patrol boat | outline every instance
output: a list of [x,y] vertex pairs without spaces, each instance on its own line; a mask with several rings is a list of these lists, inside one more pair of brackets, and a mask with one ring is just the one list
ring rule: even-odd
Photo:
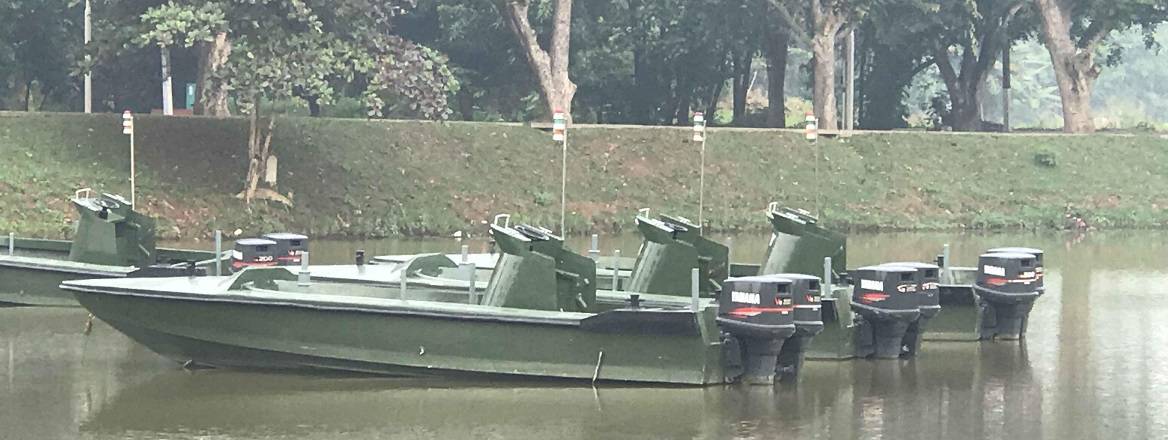
[[0,306],[79,306],[72,294],[58,288],[62,281],[81,279],[174,276],[192,271],[203,273],[226,260],[226,256],[216,257],[215,252],[161,248],[155,246],[155,224],[153,219],[134,211],[130,203],[120,196],[109,194],[94,195],[90,189],[76,191],[71,201],[79,214],[73,241],[17,238],[11,233],[0,247]]
[[[437,255],[421,256],[399,270],[406,282],[393,287],[374,283],[324,281],[312,275],[305,260],[297,274],[285,267],[244,267],[232,276],[68,281],[63,283],[91,313],[148,348],[185,365],[246,368],[328,369],[399,375],[478,375],[558,378],[580,380],[706,385],[737,382],[769,384],[786,369],[779,361],[783,343],[796,332],[793,295],[807,295],[799,283],[779,277],[732,280],[726,284],[747,295],[728,296],[716,302],[700,293],[699,283],[689,282],[689,295],[596,290],[595,261],[564,249],[562,239],[541,228],[497,223],[488,227],[502,253],[482,296],[467,291],[408,283],[415,271],[432,269]],[[697,272],[687,269],[690,280],[700,279]]]

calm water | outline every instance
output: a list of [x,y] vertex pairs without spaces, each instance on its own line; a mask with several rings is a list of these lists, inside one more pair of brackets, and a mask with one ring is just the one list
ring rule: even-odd
[[[979,250],[1008,243],[1041,247],[1047,251],[1048,291],[1034,310],[1026,343],[927,343],[919,358],[908,361],[809,362],[800,383],[791,386],[688,388],[583,387],[532,381],[493,383],[342,376],[330,377],[206,370],[188,372],[142,348],[99,322],[88,337],[82,334],[86,316],[82,310],[0,309],[0,439],[156,439],[511,438],[808,438],[971,439],[1168,438],[1168,331],[1162,323],[1168,303],[1167,233],[1097,233],[1078,240],[1062,235],[965,236],[906,234],[855,235],[850,242],[850,267],[890,260],[929,259],[948,241],[957,264],[973,264]],[[316,243],[313,254],[314,262],[344,262],[357,247],[374,254],[434,249],[456,251],[459,243],[445,240],[424,242]],[[736,237],[735,261],[758,260],[767,237]],[[603,241],[606,254],[617,244],[628,256],[637,249],[635,239]]]

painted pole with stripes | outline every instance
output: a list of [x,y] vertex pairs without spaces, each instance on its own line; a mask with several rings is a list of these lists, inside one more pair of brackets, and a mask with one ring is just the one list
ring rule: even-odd
[[[699,200],[698,225],[703,226],[704,203],[704,183],[705,165],[706,143],[706,121],[702,112],[695,112],[693,116],[693,141],[700,144],[700,160],[699,183]],[[704,227],[699,230],[704,235]]]
[[134,140],[135,136],[134,117],[130,110],[125,110],[122,116],[122,122],[123,134],[129,135],[130,157],[130,205],[136,207],[136,171],[135,148]]
[[566,117],[565,113],[561,110],[557,109],[554,113],[553,120],[553,141],[560,142],[562,147],[561,192],[561,197],[560,228],[559,232],[561,236],[566,235],[565,223],[566,205],[566,182],[567,140]]

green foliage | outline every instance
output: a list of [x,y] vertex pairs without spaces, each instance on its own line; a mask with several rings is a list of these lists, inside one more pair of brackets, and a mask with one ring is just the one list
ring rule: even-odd
[[218,32],[227,30],[227,21],[220,4],[211,2],[199,4],[183,4],[171,2],[149,9],[140,18],[145,32],[136,37],[134,42],[140,45],[156,44],[161,47],[169,47],[178,44],[188,48],[198,43],[211,41]]
[[74,110],[78,108],[79,80],[71,74],[70,67],[81,52],[81,7],[75,2],[56,0],[9,0],[0,2],[0,110]]
[[1035,153],[1034,157],[1034,161],[1036,165],[1040,167],[1051,168],[1055,167],[1057,164],[1055,153],[1048,151],[1040,151]]

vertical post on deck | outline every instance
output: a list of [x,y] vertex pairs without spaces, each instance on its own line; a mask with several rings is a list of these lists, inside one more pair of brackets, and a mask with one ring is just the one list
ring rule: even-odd
[[309,252],[305,251],[301,253],[301,262],[300,269],[298,273],[298,286],[302,287],[306,287],[310,285],[309,258]]
[[691,271],[691,310],[696,313],[699,311],[699,290],[700,274],[698,268],[693,268]]
[[222,253],[222,231],[217,229],[214,233],[214,251],[215,255],[214,276],[222,276],[222,266],[223,262]]

